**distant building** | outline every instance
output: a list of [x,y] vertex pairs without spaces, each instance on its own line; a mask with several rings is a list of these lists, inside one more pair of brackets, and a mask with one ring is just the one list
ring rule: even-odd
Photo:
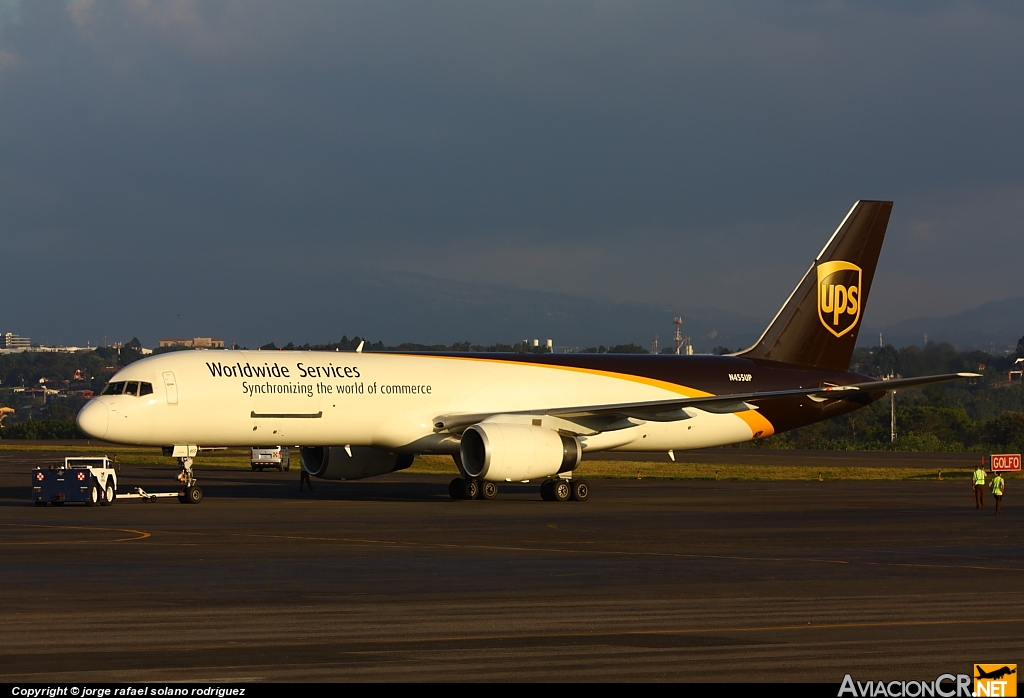
[[7,349],[27,349],[31,347],[31,343],[29,337],[22,337],[9,332],[7,332],[0,336],[0,348]]
[[67,353],[88,352],[95,351],[95,347],[60,346],[56,347],[41,345],[37,345],[29,348],[22,348],[17,351],[27,351],[43,353]]
[[1008,371],[1008,378],[1010,381],[1017,380],[1019,381],[1024,380],[1024,358],[1017,358],[1012,369]]
[[220,339],[205,337],[197,337],[192,339],[178,338],[168,338],[159,340],[159,348],[169,347],[180,346],[199,349],[216,348],[224,348],[224,341]]
[[94,351],[95,347],[57,346],[35,345],[31,344],[30,338],[20,336],[9,332],[0,334],[0,354],[6,354],[24,352],[35,352],[68,353]]

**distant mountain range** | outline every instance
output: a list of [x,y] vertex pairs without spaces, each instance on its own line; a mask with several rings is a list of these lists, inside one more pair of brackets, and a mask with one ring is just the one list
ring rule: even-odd
[[[258,319],[262,326],[278,328],[271,337],[280,343],[337,341],[344,332],[395,345],[404,342],[449,345],[460,340],[482,345],[551,339],[557,348],[572,349],[633,343],[649,349],[656,333],[662,349],[673,346],[674,316],[682,316],[682,335],[689,336],[696,353],[709,353],[721,345],[733,351],[753,344],[772,317],[756,317],[709,307],[681,308],[667,299],[662,303],[617,302],[610,299],[522,289],[502,285],[442,279],[423,273],[376,272],[338,275],[310,282],[308,294],[317,296],[318,302],[295,305],[288,297],[271,294],[261,300]],[[876,345],[881,330],[885,342],[896,346],[921,345],[925,334],[931,342],[949,342],[960,348],[976,348],[997,352],[1014,348],[1024,329],[1024,297],[993,302],[944,318],[915,318],[890,325],[862,327],[859,344]],[[237,328],[226,327],[230,337],[242,337],[256,319],[241,316]]]
[[[661,349],[673,345],[674,316],[683,317],[682,334],[690,337],[695,351],[707,354],[720,345],[734,350],[752,345],[771,318],[759,318],[709,307],[674,308],[669,304],[625,302],[483,284],[449,281],[426,275],[406,274],[372,282],[365,279],[355,283],[379,285],[378,293],[361,293],[363,298],[376,298],[380,308],[365,307],[367,319],[385,317],[396,321],[395,308],[402,307],[401,336],[424,343],[469,340],[475,343],[514,342],[524,339],[553,339],[556,347],[586,348],[591,346],[636,343],[648,349],[657,332]],[[876,345],[881,331],[885,342],[895,346],[922,345],[926,333],[930,342],[948,342],[962,349],[975,348],[998,353],[1015,347],[1024,330],[1024,297],[993,302],[943,318],[916,318],[889,325],[863,327],[858,340],[861,345]],[[397,305],[390,298],[400,296],[404,301]],[[437,322],[438,317],[451,318],[445,322]]]
[[995,353],[1015,348],[1024,331],[1024,297],[988,302],[977,307],[943,318],[916,318],[885,326],[862,328],[858,342],[863,345],[877,344],[878,332],[882,333],[884,342],[896,346],[921,345],[926,334],[930,342],[948,342],[961,349],[980,349]]
[[362,335],[372,338],[385,337],[385,343],[397,335],[403,341],[450,344],[454,341],[470,341],[477,344],[513,343],[526,339],[552,339],[556,347],[581,349],[596,346],[635,343],[649,349],[656,333],[661,347],[673,346],[673,317],[683,317],[682,334],[690,337],[695,351],[708,354],[719,345],[732,349],[748,346],[756,340],[766,320],[712,308],[698,307],[677,311],[669,304],[618,302],[606,299],[445,280],[425,275],[405,274],[374,279],[352,279],[348,282],[359,287],[360,307],[356,318],[349,307],[347,327],[358,326]]

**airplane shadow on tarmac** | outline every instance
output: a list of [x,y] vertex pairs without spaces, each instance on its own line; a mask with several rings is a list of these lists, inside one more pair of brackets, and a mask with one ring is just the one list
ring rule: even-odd
[[[322,481],[313,479],[313,490],[298,491],[298,477],[294,480],[259,482],[248,481],[231,484],[222,483],[204,484],[201,477],[199,483],[203,489],[204,498],[302,500],[345,501],[389,501],[452,502],[448,489],[448,477],[442,481],[412,480],[408,482],[361,480],[357,481]],[[498,497],[505,495],[530,495],[540,499],[537,484],[506,483],[501,486]]]
[[[200,476],[199,484],[203,491],[204,500],[234,500],[238,499],[271,500],[352,501],[389,501],[452,502],[448,492],[447,483],[418,481],[414,482],[380,482],[364,481],[354,482],[334,481],[326,482],[313,480],[313,491],[306,490],[298,491],[298,481],[270,481],[264,482],[242,481],[235,483],[207,483]],[[32,506],[29,486],[0,487],[0,507]],[[537,495],[537,486],[517,484],[501,487],[501,494]],[[144,490],[151,493],[176,491],[172,481],[164,485],[148,483],[143,485]],[[125,477],[119,484],[119,493],[131,492],[139,484]],[[135,503],[132,499],[121,504]]]
[[199,484],[203,490],[205,499],[240,499],[372,501],[376,500],[451,501],[446,483],[418,482],[384,482],[362,481],[357,482],[313,480],[313,490],[298,490],[298,477],[294,480],[261,482],[246,481],[235,483],[204,483],[200,477]]
[[30,498],[31,491],[30,486],[24,486],[22,487],[0,487],[0,507],[32,505]]

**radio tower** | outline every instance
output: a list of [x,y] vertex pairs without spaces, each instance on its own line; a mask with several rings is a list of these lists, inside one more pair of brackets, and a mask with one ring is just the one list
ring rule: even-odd
[[675,355],[683,354],[688,355],[693,355],[693,348],[689,336],[682,336],[681,331],[682,317],[675,317],[673,322],[675,326],[674,340],[675,342]]

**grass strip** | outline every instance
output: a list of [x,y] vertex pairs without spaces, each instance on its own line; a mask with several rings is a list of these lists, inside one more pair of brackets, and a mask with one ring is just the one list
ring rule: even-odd
[[[820,477],[826,481],[917,481],[938,480],[939,469],[793,466],[777,465],[766,466],[720,463],[651,462],[603,460],[584,460],[575,472],[577,476],[598,479],[651,479],[749,481],[814,481]],[[70,455],[106,455],[124,464],[177,467],[176,459],[163,456],[159,448],[110,446],[67,446],[19,445],[8,442],[0,444],[0,452],[23,452],[52,453],[55,464]],[[194,462],[198,468],[249,470],[251,453],[246,448],[229,448],[224,450],[202,451]],[[458,472],[451,456],[420,455],[406,472],[410,474],[439,474],[457,476]],[[972,469],[941,470],[943,480],[966,480],[971,477]],[[299,453],[292,448],[292,468],[299,468]],[[1005,474],[1006,479],[1016,479],[1020,474]]]
[[[848,467],[779,466],[765,466],[723,463],[715,464],[704,463],[585,460],[574,472],[577,477],[608,479],[655,479],[745,481],[804,481],[822,479],[826,481],[917,481],[938,480],[939,469]],[[412,467],[405,472],[431,474],[459,474],[450,456],[418,456]],[[965,480],[971,477],[971,469],[942,470],[942,480]]]
[[[8,441],[0,445],[0,453],[24,452],[52,454],[52,463],[62,462],[64,457],[81,456],[107,456],[122,464],[141,465],[158,465],[172,467],[177,467],[176,459],[163,456],[160,447],[138,447],[109,445],[71,446],[17,445]],[[225,469],[250,469],[250,451],[246,448],[229,448],[221,450],[201,451],[195,460],[197,467]],[[296,462],[299,456],[295,452],[292,456]]]

